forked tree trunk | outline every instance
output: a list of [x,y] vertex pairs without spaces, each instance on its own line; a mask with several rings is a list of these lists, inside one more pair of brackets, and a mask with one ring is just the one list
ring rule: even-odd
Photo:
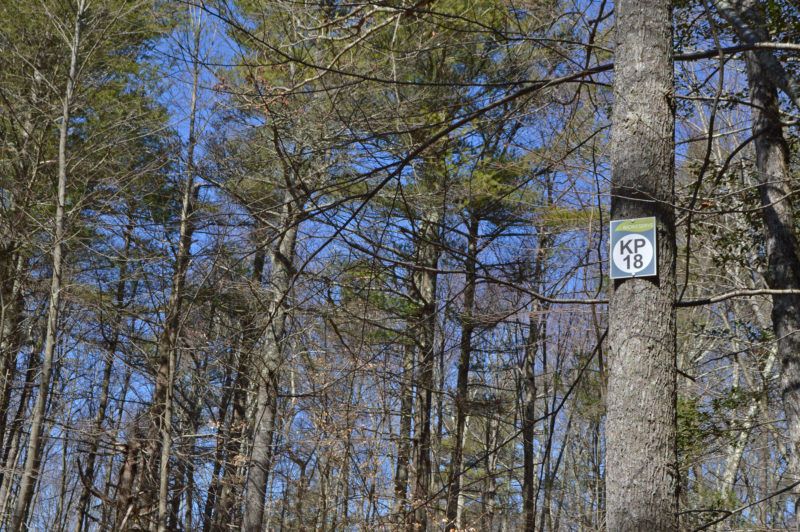
[[289,313],[289,296],[294,274],[294,263],[298,226],[304,205],[295,196],[294,191],[289,191],[281,216],[277,241],[270,251],[269,257],[272,269],[270,276],[267,309],[269,321],[266,328],[259,367],[253,368],[259,372],[257,402],[255,411],[253,443],[246,482],[245,509],[241,528],[242,532],[260,532],[263,527],[264,508],[272,454],[271,447],[277,407],[278,370],[283,361],[286,325]]
[[658,277],[615,280],[609,303],[609,345],[610,355],[606,431],[607,529],[617,532],[646,530],[654,532],[678,530],[678,479],[676,444],[676,362],[674,177],[674,110],[671,1],[667,0],[623,0],[615,4],[616,34],[613,125],[611,150],[612,180],[611,218],[620,219],[655,216],[656,220]]

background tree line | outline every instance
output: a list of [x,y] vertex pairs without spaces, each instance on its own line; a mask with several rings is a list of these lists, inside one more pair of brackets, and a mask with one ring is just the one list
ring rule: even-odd
[[[246,0],[199,3],[150,0],[6,0],[0,7],[0,528],[11,530],[633,530],[659,515],[662,529],[783,529],[794,525],[800,467],[800,263],[793,204],[797,181],[797,44],[800,14],[794,3],[740,0],[611,2],[476,0],[369,2]],[[659,280],[611,281],[608,276],[608,221],[647,214],[656,209],[665,268]],[[656,460],[635,434],[656,434],[652,422],[664,429]],[[665,494],[660,507],[629,494],[638,486]],[[653,377],[657,364],[666,385],[641,387]]]

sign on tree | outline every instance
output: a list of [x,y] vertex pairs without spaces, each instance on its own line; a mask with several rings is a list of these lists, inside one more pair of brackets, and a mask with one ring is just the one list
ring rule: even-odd
[[655,217],[624,220],[611,220],[610,225],[610,238],[611,260],[610,275],[612,279],[653,276],[657,275],[657,270]]

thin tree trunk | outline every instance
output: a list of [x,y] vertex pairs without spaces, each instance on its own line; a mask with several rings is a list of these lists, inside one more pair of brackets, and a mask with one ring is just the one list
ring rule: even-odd
[[411,529],[422,532],[428,529],[429,499],[431,476],[431,433],[432,397],[435,384],[434,379],[436,307],[437,268],[440,253],[439,240],[439,209],[434,207],[425,217],[422,223],[417,260],[421,268],[415,276],[420,308],[418,319],[418,347],[420,355],[419,374],[417,391],[419,408],[419,427],[416,433],[416,477],[413,501],[414,517]]
[[407,496],[411,450],[411,436],[413,411],[415,351],[413,344],[413,327],[409,326],[406,331],[409,336],[403,348],[403,353],[401,383],[400,395],[401,399],[400,410],[400,423],[398,437],[398,451],[395,470],[394,485],[394,499],[393,514],[398,525],[407,520]]
[[[236,475],[241,468],[240,459],[247,422],[246,405],[251,380],[249,374],[252,369],[253,353],[259,334],[255,319],[256,309],[252,307],[242,321],[242,338],[235,378],[233,385],[231,421],[219,429],[225,433],[225,446],[220,455],[225,460],[220,487],[212,487],[220,493],[214,505],[214,515],[208,530],[223,530],[232,523],[234,513],[233,508],[241,492],[242,483]],[[255,251],[253,260],[252,281],[255,287],[261,286],[266,255],[264,245],[259,245]],[[257,225],[255,234],[261,234]]]
[[[455,520],[455,529],[458,530],[464,528],[463,517],[465,502],[465,497],[464,490],[460,488],[463,486],[463,476],[458,479],[460,483],[458,496],[456,504],[457,506]],[[467,430],[464,430],[461,443],[462,449],[466,443]],[[469,425],[469,417],[467,414],[464,421],[465,427]]]
[[109,393],[111,378],[119,337],[120,328],[115,321],[123,307],[127,274],[127,263],[133,229],[133,222],[130,218],[124,232],[124,246],[118,273],[119,277],[116,289],[116,302],[111,335],[108,342],[106,359],[101,384],[100,399],[91,432],[91,440],[86,461],[85,470],[81,475],[83,486],[77,507],[77,513],[74,525],[73,532],[81,532],[87,522],[89,508],[91,500],[91,488],[94,484],[95,464],[101,437],[102,426],[106,418],[106,411],[109,400]]
[[481,501],[482,499],[484,510],[481,517],[482,530],[495,530],[494,523],[496,500],[496,482],[495,475],[499,457],[497,448],[498,440],[499,424],[498,413],[495,409],[491,409],[486,423],[485,446],[485,451],[486,455],[484,460],[486,475],[484,480]]
[[527,532],[535,532],[536,514],[536,492],[534,434],[536,414],[536,395],[535,358],[538,351],[539,339],[539,325],[537,319],[531,316],[529,327],[529,333],[525,348],[525,355],[522,374],[523,383],[522,414],[523,460],[523,482],[522,487],[524,523],[523,530]]
[[86,7],[85,0],[78,0],[74,23],[72,39],[70,46],[70,66],[64,94],[61,121],[59,128],[57,202],[55,217],[55,228],[52,257],[53,261],[44,355],[37,397],[31,421],[30,435],[25,464],[16,505],[13,513],[10,530],[17,532],[22,529],[31,500],[38,475],[38,464],[44,438],[42,432],[49,393],[58,333],[59,306],[62,287],[63,245],[65,234],[65,214],[67,171],[67,140],[78,67],[78,56],[84,12]]
[[[523,445],[523,496],[524,532],[532,532],[536,530],[537,504],[539,483],[536,478],[535,467],[537,459],[534,445],[535,441],[536,406],[537,393],[536,380],[536,357],[540,351],[546,354],[544,343],[546,336],[546,325],[545,316],[547,308],[542,304],[534,302],[530,313],[528,338],[525,343],[525,352],[522,371],[523,387],[522,416],[521,414]],[[539,293],[544,293],[545,261],[552,243],[552,236],[540,225],[537,229],[537,242],[532,283],[533,290]],[[548,179],[548,202],[551,202],[552,186]],[[546,359],[543,360],[543,372],[547,372]],[[543,394],[547,397],[547,389]]]
[[40,368],[41,363],[39,355],[42,347],[40,339],[33,347],[29,356],[28,363],[25,373],[25,381],[14,418],[9,428],[4,448],[2,461],[5,473],[0,488],[0,513],[3,517],[3,522],[0,522],[0,529],[4,523],[12,492],[12,487],[16,475],[20,449],[22,445],[22,428],[28,412],[29,400],[35,386],[35,378]]
[[[132,370],[130,366],[126,366],[119,391],[116,418],[114,425],[113,439],[117,440],[124,417],[126,398],[130,384],[132,374]],[[114,455],[109,455],[108,460],[103,493],[105,500],[111,499],[110,495],[112,487],[112,480],[114,472],[113,461],[114,463]],[[101,523],[106,527],[111,520],[112,509],[116,518],[120,513],[120,508],[107,504],[102,505]],[[115,495],[114,499],[120,502],[125,497],[119,495],[125,491],[126,487],[123,482],[122,469],[119,476],[120,481],[115,487]],[[118,525],[121,521],[121,517],[116,522]],[[134,298],[133,293],[130,298]],[[129,456],[126,451],[125,456]]]
[[674,181],[674,110],[671,1],[667,0],[623,0],[615,4],[616,33],[613,127],[611,153],[612,172],[611,219],[622,219],[656,216],[658,278],[635,278],[615,281],[609,304],[609,374],[606,431],[607,453],[607,529],[615,531],[673,531],[678,529],[678,496],[679,476],[676,445],[676,358]]
[[213,467],[202,515],[202,531],[207,532],[211,529],[215,506],[218,500],[222,480],[223,462],[227,459],[225,450],[229,447],[230,431],[228,424],[228,407],[233,394],[232,385],[232,375],[233,371],[230,365],[226,365],[226,371],[222,387],[223,391],[218,410],[217,442],[213,460]]
[[464,305],[461,328],[459,360],[455,398],[456,416],[455,446],[452,454],[449,475],[449,488],[446,512],[448,532],[456,529],[457,525],[458,507],[463,479],[463,450],[466,421],[468,414],[467,408],[469,375],[472,346],[472,336],[475,326],[473,311],[475,300],[475,293],[477,254],[477,245],[479,234],[479,220],[473,212],[468,223],[467,255],[465,259],[465,272]]
[[199,22],[195,22],[193,32],[195,54],[192,64],[192,84],[190,102],[186,169],[180,218],[179,241],[170,295],[167,305],[165,322],[159,344],[157,372],[150,413],[158,428],[161,437],[160,446],[156,437],[152,439],[146,454],[151,459],[151,468],[155,466],[154,456],[160,453],[158,476],[158,505],[157,524],[158,532],[165,532],[167,528],[167,515],[169,464],[173,407],[172,400],[178,338],[179,334],[186,280],[191,254],[192,237],[195,229],[194,218],[199,189],[195,183],[195,163],[197,100],[200,64],[197,55],[200,45],[200,32]]
[[[0,447],[3,447],[3,437],[7,435],[6,430],[12,389],[16,373],[17,356],[22,344],[23,307],[22,282],[23,258],[21,253],[12,250],[16,247],[16,243],[11,243],[0,250],[2,261],[0,265],[0,276],[2,284],[0,288],[0,362]],[[5,473],[0,471],[0,484]]]

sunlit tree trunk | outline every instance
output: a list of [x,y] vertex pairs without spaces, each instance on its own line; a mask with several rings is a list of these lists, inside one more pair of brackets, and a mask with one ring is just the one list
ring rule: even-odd
[[456,420],[456,429],[453,437],[455,446],[452,454],[449,475],[449,488],[446,512],[448,532],[457,528],[458,504],[463,483],[463,473],[464,437],[468,412],[467,408],[470,361],[472,349],[472,336],[475,326],[473,314],[473,309],[475,302],[475,295],[477,256],[477,246],[479,234],[479,219],[472,213],[468,222],[468,231],[467,254],[465,261],[465,278],[463,311],[459,347],[459,358],[455,398]]
[[65,213],[67,177],[67,142],[78,69],[78,55],[81,42],[81,32],[86,5],[85,0],[79,0],[76,7],[72,38],[69,46],[70,54],[68,77],[62,99],[62,114],[59,129],[58,164],[57,196],[55,218],[55,231],[53,235],[52,271],[44,353],[37,397],[32,416],[29,441],[23,473],[10,527],[12,531],[17,532],[22,529],[33,496],[33,492],[38,476],[40,456],[44,439],[43,430],[58,335],[59,308],[62,288],[63,256],[63,246],[65,235]]
[[440,253],[439,236],[441,219],[438,206],[432,206],[425,214],[421,223],[416,262],[421,268],[414,274],[416,295],[418,299],[419,311],[417,319],[417,340],[419,355],[419,370],[417,382],[417,397],[419,425],[415,431],[416,456],[416,472],[414,493],[412,501],[413,515],[412,530],[417,529],[423,531],[427,529],[428,517],[430,510],[429,497],[431,477],[431,460],[432,398],[434,390],[434,371],[435,349],[437,270]]
[[398,438],[398,447],[394,478],[394,495],[393,514],[398,525],[406,519],[409,474],[411,450],[411,438],[413,410],[413,395],[415,360],[415,350],[412,344],[414,327],[408,326],[406,330],[408,335],[403,346],[403,353],[401,373],[400,404]]
[[656,216],[658,277],[616,280],[610,297],[608,343],[610,352],[606,431],[607,452],[606,473],[607,501],[606,521],[608,531],[673,531],[678,529],[678,478],[676,442],[676,362],[674,177],[674,110],[671,1],[663,0],[624,0],[615,4],[616,34],[613,124],[611,152],[611,219],[623,219]]
[[278,370],[283,361],[286,325],[290,309],[289,299],[294,273],[294,263],[297,234],[303,206],[295,196],[299,196],[298,191],[289,191],[281,213],[277,240],[270,251],[269,256],[272,269],[269,280],[267,307],[268,322],[266,328],[260,361],[256,363],[257,377],[257,400],[255,412],[253,440],[246,483],[245,508],[242,524],[242,532],[260,532],[263,527],[264,510],[272,452],[271,448],[277,410]]
[[118,272],[119,276],[116,287],[114,312],[111,312],[112,328],[106,351],[106,357],[101,384],[100,396],[98,406],[92,426],[88,451],[82,476],[83,488],[78,501],[73,532],[81,532],[88,521],[89,508],[92,497],[91,489],[94,483],[95,473],[95,464],[100,444],[102,427],[106,420],[106,411],[108,406],[111,378],[120,332],[120,326],[117,320],[123,307],[128,267],[128,253],[130,249],[133,226],[132,218],[124,230],[124,245]]

